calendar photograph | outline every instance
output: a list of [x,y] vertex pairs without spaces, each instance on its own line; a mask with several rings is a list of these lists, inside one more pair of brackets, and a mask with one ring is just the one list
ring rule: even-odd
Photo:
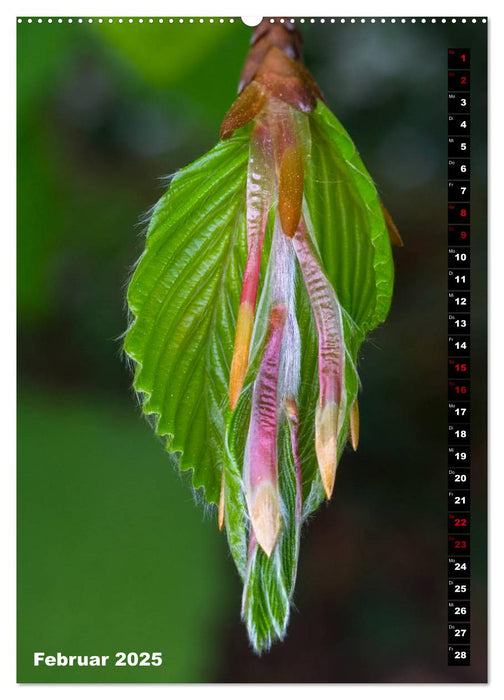
[[332,683],[487,684],[487,35],[490,23],[485,16],[297,16],[250,18],[223,16],[43,16],[17,16],[17,682],[23,684]]

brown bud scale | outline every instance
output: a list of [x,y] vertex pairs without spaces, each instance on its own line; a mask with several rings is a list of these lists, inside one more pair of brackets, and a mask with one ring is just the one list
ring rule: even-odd
[[298,227],[302,211],[303,192],[304,184],[304,171],[302,153],[301,149],[296,146],[288,146],[284,152],[280,166],[279,181],[278,210],[283,231],[289,238],[293,237]]
[[302,38],[300,34],[290,22],[272,23],[266,17],[253,32],[250,50],[244,65],[238,88],[239,96],[226,115],[223,121],[220,135],[222,139],[230,138],[235,130],[245,125],[257,116],[271,95],[303,113],[312,112],[316,107],[318,99],[324,100],[323,95],[310,74],[301,61]]

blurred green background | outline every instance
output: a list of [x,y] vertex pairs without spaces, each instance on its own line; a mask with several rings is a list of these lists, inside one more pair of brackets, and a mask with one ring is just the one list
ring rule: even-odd
[[[362,350],[362,438],[358,453],[344,454],[333,499],[312,519],[303,536],[295,607],[286,641],[259,659],[252,654],[239,618],[240,584],[213,513],[199,504],[142,417],[131,387],[131,374],[121,354],[121,336],[126,326],[124,292],[132,266],[140,254],[146,213],[165,189],[160,178],[183,167],[215,144],[221,119],[234,98],[251,31],[238,20],[212,23],[118,22],[18,24],[18,625],[18,679],[23,682],[431,682],[484,681],[486,666],[486,25],[319,23],[305,26],[305,60],[336,115],[350,132],[405,240],[405,249],[396,250],[397,284],[391,315]],[[473,472],[472,535],[473,557],[472,667],[458,670],[446,666],[446,50],[453,45],[472,48],[472,124]],[[162,651],[165,663],[159,668],[33,668],[33,652],[112,655],[119,651]]]

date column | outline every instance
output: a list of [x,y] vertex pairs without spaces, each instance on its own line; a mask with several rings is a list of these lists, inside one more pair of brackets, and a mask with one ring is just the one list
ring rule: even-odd
[[470,352],[471,285],[470,268],[471,165],[470,145],[470,50],[466,48],[448,48],[448,166],[447,170],[448,234],[447,278],[448,300],[448,363],[447,368],[448,390],[448,503],[447,523],[448,545],[448,664],[455,666],[470,666],[471,604],[470,508],[471,451]]

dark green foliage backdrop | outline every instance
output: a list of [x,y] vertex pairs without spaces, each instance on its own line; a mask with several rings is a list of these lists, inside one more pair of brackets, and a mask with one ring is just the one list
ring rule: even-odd
[[[353,138],[405,240],[405,248],[396,252],[397,282],[391,316],[362,349],[362,439],[358,454],[346,453],[340,466],[333,501],[314,518],[303,537],[296,606],[287,640],[261,659],[252,656],[239,620],[240,586],[213,515],[194,505],[193,497],[141,416],[130,388],[131,375],[119,352],[126,323],[123,295],[131,266],[142,250],[140,219],[165,189],[159,178],[192,161],[215,144],[221,118],[232,101],[251,31],[240,23],[91,24],[18,24],[18,329],[19,383],[18,415],[19,467],[19,680],[27,682],[112,681],[473,681],[485,678],[485,507],[486,205],[485,26],[319,24],[305,27],[305,56],[331,107]],[[473,450],[473,667],[455,671],[446,667],[445,447],[446,307],[446,48],[470,45],[473,59],[473,408],[475,439]],[[165,662],[159,669],[82,669],[32,668],[33,651],[112,655],[117,651],[163,651]]]

